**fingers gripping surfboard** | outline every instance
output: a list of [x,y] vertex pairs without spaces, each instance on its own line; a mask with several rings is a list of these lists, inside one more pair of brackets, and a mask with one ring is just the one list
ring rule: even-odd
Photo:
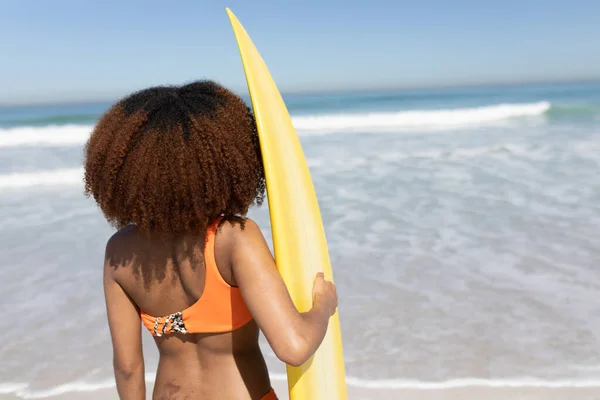
[[[300,312],[308,311],[312,306],[312,289],[316,273],[322,268],[327,279],[332,280],[332,274],[326,239],[317,198],[301,145],[284,102],[262,58],[243,27],[231,10],[227,10],[239,49],[257,124],[266,178],[268,200],[276,264],[294,303]],[[300,367],[287,366],[288,387],[291,400],[343,400],[347,399],[342,344],[338,313],[331,318],[325,339],[313,357]]]

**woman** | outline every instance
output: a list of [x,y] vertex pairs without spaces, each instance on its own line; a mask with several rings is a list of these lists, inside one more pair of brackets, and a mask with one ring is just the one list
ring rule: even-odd
[[260,328],[277,357],[285,363],[296,366],[304,363],[317,349],[324,337],[329,319],[337,307],[336,288],[319,273],[315,279],[312,309],[304,314],[297,311],[279,274],[264,238],[254,221],[243,217],[251,205],[262,203],[265,191],[264,173],[254,117],[242,99],[214,82],[202,81],[179,87],[155,87],[138,92],[119,101],[98,122],[85,148],[85,191],[95,199],[108,221],[119,230],[107,242],[104,271],[104,286],[108,319],[114,351],[114,370],[120,399],[145,400],[144,363],[142,353],[141,324],[153,335],[160,354],[153,399],[276,399],[258,342]]

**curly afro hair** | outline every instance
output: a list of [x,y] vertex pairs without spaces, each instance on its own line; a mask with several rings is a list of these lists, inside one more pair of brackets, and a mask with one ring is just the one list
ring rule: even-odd
[[104,114],[95,127],[85,147],[85,194],[94,198],[110,224],[119,229],[133,223],[141,231],[165,234],[194,233],[202,230],[219,215],[233,216],[246,214],[250,206],[262,204],[265,194],[265,179],[256,124],[252,112],[241,98],[213,81],[199,81],[181,86],[159,86],[137,92],[119,101]]

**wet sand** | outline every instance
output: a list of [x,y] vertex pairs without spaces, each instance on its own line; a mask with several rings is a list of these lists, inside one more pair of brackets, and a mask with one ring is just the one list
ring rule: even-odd
[[[488,387],[468,386],[460,388],[434,389],[409,388],[397,389],[384,389],[362,388],[348,385],[348,400],[355,400],[472,400],[594,400],[600,399],[600,386],[594,387],[569,387],[559,388],[537,387],[524,387],[520,388],[514,387]],[[86,392],[72,392],[47,398],[55,400],[79,400],[83,398],[87,400],[118,400],[116,389],[112,388]],[[286,382],[277,380],[273,382],[273,386],[281,400],[288,400]],[[9,400],[22,399],[14,395],[0,395],[0,399]],[[148,399],[151,399],[152,384],[148,384]]]

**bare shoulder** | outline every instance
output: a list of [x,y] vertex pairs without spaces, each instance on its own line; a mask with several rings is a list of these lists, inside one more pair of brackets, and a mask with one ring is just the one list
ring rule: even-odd
[[[222,220],[219,226],[215,242],[215,252],[217,264],[224,275],[230,277],[230,283],[237,285],[237,281],[233,272],[241,259],[246,259],[254,257],[257,253],[265,252],[266,243],[260,228],[253,219],[234,216],[236,217],[227,217]],[[264,243],[263,247],[260,243]]]
[[107,241],[105,251],[105,258],[104,262],[107,269],[114,273],[118,271],[122,267],[126,266],[131,263],[135,256],[136,250],[137,227],[133,226],[129,226],[121,229],[113,234]]
[[218,245],[227,247],[232,252],[236,246],[248,240],[264,239],[262,232],[256,222],[249,218],[235,216],[231,217],[224,217],[219,225],[217,237]]

